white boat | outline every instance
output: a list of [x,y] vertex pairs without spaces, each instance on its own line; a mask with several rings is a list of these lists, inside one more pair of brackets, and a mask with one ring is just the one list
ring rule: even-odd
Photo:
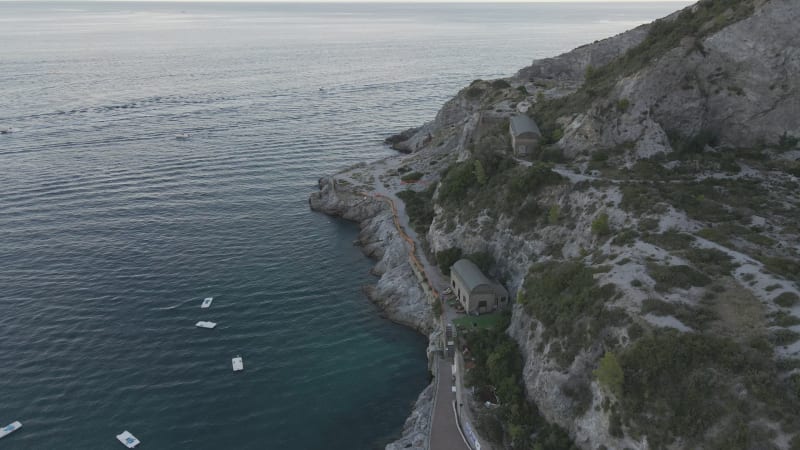
[[10,134],[14,132],[15,131],[13,128],[7,127],[2,127],[4,128],[0,128],[0,134]]
[[0,438],[2,438],[21,428],[22,424],[18,421],[15,421],[10,424],[2,428],[0,428]]
[[217,324],[215,322],[205,321],[198,321],[196,324],[197,327],[211,329],[215,328]]
[[175,135],[175,137],[178,140],[188,140],[190,137],[191,136],[187,133],[182,133]]
[[233,371],[242,371],[244,367],[243,364],[243,360],[241,356],[237,355],[236,357],[232,359],[232,365]]
[[208,297],[204,299],[201,305],[201,308],[209,308],[213,300],[213,297]]
[[140,441],[129,432],[127,430],[115,437],[124,445],[129,448],[133,448],[140,444]]

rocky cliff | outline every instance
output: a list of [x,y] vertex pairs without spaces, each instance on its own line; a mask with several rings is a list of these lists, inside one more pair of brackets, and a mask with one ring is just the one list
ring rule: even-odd
[[[369,298],[380,307],[387,319],[411,327],[428,336],[433,343],[440,332],[429,304],[410,267],[406,245],[400,237],[393,221],[391,210],[386,202],[358,192],[347,187],[338,190],[335,178],[325,177],[319,180],[319,190],[310,196],[309,203],[313,210],[357,222],[361,230],[357,243],[366,255],[377,261],[372,273],[380,277],[375,286],[364,286]],[[387,450],[401,449],[425,450],[429,433],[434,385],[430,384],[419,396],[404,426],[401,437],[396,441],[387,445]],[[433,349],[429,348],[428,353],[430,362],[430,353]]]
[[[800,182],[800,77],[800,3],[792,0],[705,0],[663,19],[559,56],[537,61],[507,80],[475,81],[444,105],[434,120],[402,136],[402,148],[412,153],[395,162],[369,166],[386,188],[400,189],[403,170],[422,173],[421,183],[409,185],[417,204],[412,212],[431,253],[489,254],[493,262],[489,274],[503,280],[517,300],[507,332],[522,351],[524,391],[545,419],[566,429],[578,448],[740,448],[787,449],[800,447],[800,233]],[[371,237],[390,233],[382,203],[352,193],[341,199],[325,181],[311,205],[359,221]],[[542,146],[533,156],[523,159],[511,154],[506,118],[521,113],[532,115],[543,131]],[[405,310],[403,289],[391,288],[409,277],[401,265],[379,263],[378,297],[390,298],[389,309]],[[514,447],[548,447],[534,427],[527,439],[514,441]],[[374,248],[378,257],[395,254],[390,239]],[[407,323],[417,323],[420,316],[401,312]],[[498,417],[505,420],[513,415],[500,407]],[[497,442],[498,447],[511,445],[507,437]]]

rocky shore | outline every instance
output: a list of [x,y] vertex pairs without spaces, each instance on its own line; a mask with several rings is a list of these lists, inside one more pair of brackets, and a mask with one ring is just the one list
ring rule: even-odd
[[[433,342],[441,330],[410,266],[406,244],[399,234],[393,220],[391,209],[385,201],[360,192],[349,186],[343,186],[337,183],[335,177],[329,176],[319,179],[319,190],[310,195],[309,204],[312,210],[359,223],[360,233],[356,244],[360,246],[364,254],[376,260],[372,273],[379,277],[378,283],[363,288],[369,299],[379,306],[387,319],[412,328],[429,337],[429,342]],[[431,426],[431,414],[434,397],[434,386],[432,382],[418,397],[405,423],[401,437],[386,446],[387,450],[407,449],[422,450],[426,448]],[[430,370],[432,347],[428,347],[427,353]]]

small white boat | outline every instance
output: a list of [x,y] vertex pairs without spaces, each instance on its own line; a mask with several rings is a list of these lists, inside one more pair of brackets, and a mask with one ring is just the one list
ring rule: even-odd
[[197,327],[211,329],[215,328],[217,324],[215,322],[205,321],[198,321],[196,324]]
[[175,135],[175,137],[178,140],[188,140],[190,137],[191,136],[187,133],[182,133]]
[[208,297],[204,299],[201,305],[201,308],[209,308],[213,300],[213,297]]
[[10,424],[2,428],[0,428],[0,438],[2,438],[16,431],[22,427],[22,425],[19,421],[15,421]]
[[237,355],[236,357],[232,359],[232,367],[234,372],[238,371],[242,371],[244,367],[243,364],[243,360],[241,356]]
[[140,444],[140,441],[129,432],[127,430],[115,437],[124,445],[129,448],[133,448]]
[[13,128],[7,127],[2,127],[4,128],[0,128],[0,134],[10,134],[14,132],[15,131]]

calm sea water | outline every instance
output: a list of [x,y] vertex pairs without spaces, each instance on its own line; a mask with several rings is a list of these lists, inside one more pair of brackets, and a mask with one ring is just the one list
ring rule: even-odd
[[[361,292],[372,264],[352,246],[357,227],[308,211],[306,198],[319,176],[355,162],[390,155],[380,142],[386,134],[430,120],[443,102],[472,79],[508,76],[537,57],[547,56],[626,29],[675,9],[679,4],[384,5],[0,2],[0,126],[19,130],[0,137],[0,425],[21,419],[25,428],[0,442],[2,449],[118,449],[114,436],[127,428],[150,449],[366,449],[380,447],[398,433],[414,399],[427,382],[423,336],[383,320]],[[233,374],[229,360],[240,353],[247,370]],[[215,331],[194,328],[198,319],[219,322]],[[210,310],[198,308],[204,296],[216,297]],[[190,140],[176,141],[176,133],[191,133]]]

